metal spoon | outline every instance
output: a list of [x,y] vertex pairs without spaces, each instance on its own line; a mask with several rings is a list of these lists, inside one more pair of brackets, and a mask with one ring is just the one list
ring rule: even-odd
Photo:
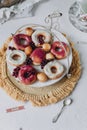
[[56,123],[58,119],[62,113],[65,107],[71,104],[73,100],[71,98],[67,98],[69,99],[65,99],[63,102],[63,105],[59,113],[55,116],[54,117],[52,120],[53,123]]

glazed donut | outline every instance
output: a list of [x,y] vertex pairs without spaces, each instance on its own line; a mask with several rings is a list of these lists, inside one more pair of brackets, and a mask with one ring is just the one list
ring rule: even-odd
[[40,48],[36,48],[31,54],[30,57],[32,60],[34,65],[40,65],[43,60],[45,59],[45,55],[46,55],[44,50]]
[[8,54],[7,59],[8,62],[12,65],[17,66],[21,65],[25,62],[26,58],[26,55],[23,51],[19,50],[13,50],[12,52]]
[[36,46],[41,45],[44,43],[48,42],[49,43],[51,38],[51,34],[45,30],[39,29],[40,30],[36,30],[32,35],[32,40],[35,44]]
[[36,72],[36,70],[31,66],[23,65],[25,66],[23,66],[20,68],[18,76],[21,82],[26,85],[29,85],[35,82],[37,77]]
[[[52,46],[51,53],[58,59],[64,59],[69,53],[69,48],[67,44],[63,42],[59,43],[61,42],[57,41],[53,43]],[[61,44],[62,44],[62,45],[61,46]],[[64,50],[64,48],[65,48],[65,49]],[[65,50],[66,50],[66,51],[65,52]]]
[[64,71],[64,66],[61,64],[56,60],[54,61],[52,61],[46,64],[44,68],[44,71],[47,76],[51,79],[56,79],[61,77]]
[[14,45],[16,48],[17,49],[24,50],[26,47],[30,45],[31,41],[31,37],[25,34],[18,34],[13,36]]

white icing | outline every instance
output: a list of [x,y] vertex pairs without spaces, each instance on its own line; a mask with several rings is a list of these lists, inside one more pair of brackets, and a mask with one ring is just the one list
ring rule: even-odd
[[32,35],[32,39],[36,46],[39,44],[38,37],[36,36],[40,35],[43,35],[45,37],[44,42],[50,42],[51,36],[51,34],[45,30],[39,29],[40,30],[36,30]]
[[[26,55],[23,51],[17,50],[13,50],[15,51],[10,52],[7,57],[7,61],[13,65],[16,66],[18,66],[24,63],[26,59]],[[13,60],[13,56],[14,56],[17,55],[19,56],[19,58],[15,60],[14,58]]]
[[[58,75],[62,74],[64,70],[64,68],[62,64],[61,64],[56,60],[54,61],[52,61],[46,64],[44,68],[44,71],[47,76],[52,79],[56,78],[57,76],[58,78]],[[52,73],[51,68],[55,66],[56,68],[56,73]]]

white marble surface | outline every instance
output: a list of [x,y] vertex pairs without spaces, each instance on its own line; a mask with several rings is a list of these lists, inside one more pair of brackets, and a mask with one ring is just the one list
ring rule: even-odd
[[[52,119],[54,115],[58,112],[62,106],[62,101],[56,104],[50,105],[46,107],[38,108],[39,107],[34,107],[29,103],[23,104],[25,103],[15,101],[15,100],[10,97],[1,89],[0,90],[0,130],[19,130],[19,128],[22,128],[24,130],[87,130],[87,103],[86,98],[87,100],[87,93],[86,95],[87,89],[87,63],[87,57],[86,59],[87,51],[87,45],[78,45],[76,44],[76,46],[80,53],[83,70],[83,72],[81,78],[78,83],[76,88],[73,93],[72,92],[71,98],[73,98],[73,102],[71,106],[67,107],[64,112],[61,116],[56,124],[52,124]],[[35,15],[35,16],[31,18],[22,19],[18,20],[10,21],[6,23],[2,26],[0,28],[0,46],[2,45],[5,40],[10,34],[15,32],[17,28],[24,24],[31,23],[37,23],[44,24],[44,19],[46,15],[55,10],[58,9],[63,13],[63,15],[60,21],[61,21],[61,31],[65,32],[71,39],[73,42],[74,40],[75,44],[77,40],[86,42],[87,40],[87,34],[80,31],[73,27],[69,21],[68,16],[68,10],[70,6],[74,1],[75,0],[44,0],[44,2],[39,5],[35,7],[33,12]],[[7,109],[5,108],[18,106],[20,105],[25,105],[25,110],[20,111],[7,114],[5,110]]]

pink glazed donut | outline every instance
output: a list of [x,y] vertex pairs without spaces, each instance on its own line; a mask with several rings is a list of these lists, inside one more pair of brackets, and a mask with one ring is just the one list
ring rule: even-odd
[[64,59],[69,53],[69,48],[67,44],[63,42],[59,43],[61,42],[57,41],[53,43],[52,46],[51,53],[58,59]]
[[25,34],[16,34],[18,35],[14,35],[13,38],[14,44],[17,49],[23,50],[30,45],[31,41],[32,41],[30,36],[29,36]]
[[21,82],[26,85],[29,85],[35,82],[37,77],[36,75],[36,71],[33,67],[28,65],[25,65],[20,68],[18,76]]

